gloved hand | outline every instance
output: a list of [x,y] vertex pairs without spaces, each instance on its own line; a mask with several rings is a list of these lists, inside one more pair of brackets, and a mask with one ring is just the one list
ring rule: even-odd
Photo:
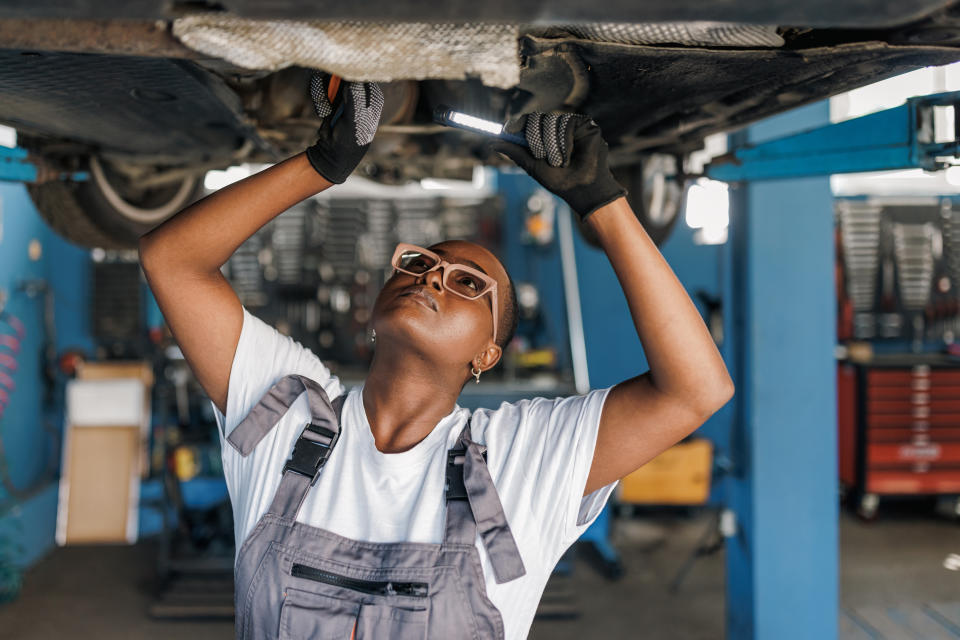
[[306,150],[306,154],[313,168],[323,177],[333,183],[343,183],[361,161],[376,133],[384,104],[384,96],[378,83],[343,82],[339,92],[343,101],[341,113],[334,124],[334,110],[328,98],[326,88],[330,75],[317,73],[311,78],[310,89],[316,111],[324,121],[319,129],[317,142]]
[[613,178],[608,165],[608,147],[598,127],[589,116],[566,113],[537,113],[527,115],[525,134],[529,149],[505,141],[493,143],[492,148],[508,157],[544,187],[567,202],[582,220],[601,207],[625,195],[627,191]]

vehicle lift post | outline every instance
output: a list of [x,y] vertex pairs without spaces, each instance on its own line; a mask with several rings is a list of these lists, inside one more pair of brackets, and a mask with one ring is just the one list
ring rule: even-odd
[[960,91],[911,98],[901,106],[830,125],[827,102],[821,102],[764,120],[732,136],[732,150],[704,167],[703,177],[732,183],[729,267],[731,299],[724,310],[733,357],[728,360],[737,388],[731,428],[731,470],[723,497],[736,516],[736,530],[727,540],[727,638],[837,638],[839,617],[836,398],[834,347],[836,341],[832,194],[826,177],[833,174],[910,169],[940,170],[955,163],[960,147]]

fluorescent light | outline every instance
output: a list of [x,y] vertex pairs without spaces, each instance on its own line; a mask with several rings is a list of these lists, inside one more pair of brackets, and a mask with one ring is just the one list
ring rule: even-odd
[[727,226],[729,222],[729,196],[727,183],[705,179],[699,179],[688,188],[685,210],[685,220],[689,227],[696,229],[711,227]]
[[495,135],[500,135],[503,131],[503,125],[495,122],[489,121],[456,111],[450,111],[448,116],[451,121],[460,125],[489,133]]
[[726,243],[728,234],[730,201],[728,185],[723,182],[701,178],[691,185],[687,191],[685,207],[685,221],[690,228],[695,229],[694,240],[695,244],[713,245]]
[[728,226],[709,226],[696,230],[694,237],[695,244],[706,245],[713,245],[724,244],[728,238]]
[[212,170],[207,172],[204,179],[204,186],[207,190],[214,191],[218,190],[251,175],[251,168],[247,165],[240,165],[238,166],[232,166],[224,170]]

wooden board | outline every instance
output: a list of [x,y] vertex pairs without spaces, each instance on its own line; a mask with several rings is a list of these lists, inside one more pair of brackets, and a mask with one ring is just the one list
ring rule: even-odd
[[628,475],[621,481],[619,498],[621,502],[631,504],[696,505],[705,504],[709,496],[712,467],[712,444],[704,439],[693,439],[688,441],[675,445],[636,471]]
[[138,482],[140,435],[139,426],[123,427],[104,427],[70,428],[68,446],[60,498],[61,506],[58,522],[58,540],[59,544],[92,543],[132,543],[136,540],[137,523],[130,518],[136,518],[136,504],[139,494],[134,484]]

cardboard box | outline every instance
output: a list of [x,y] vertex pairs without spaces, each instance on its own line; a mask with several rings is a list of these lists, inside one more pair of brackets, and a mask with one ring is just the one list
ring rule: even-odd
[[136,542],[138,533],[140,477],[148,465],[146,450],[151,420],[150,389],[153,381],[152,370],[146,363],[87,363],[78,372],[78,378],[67,383],[67,414],[60,485],[56,538],[58,544]]

